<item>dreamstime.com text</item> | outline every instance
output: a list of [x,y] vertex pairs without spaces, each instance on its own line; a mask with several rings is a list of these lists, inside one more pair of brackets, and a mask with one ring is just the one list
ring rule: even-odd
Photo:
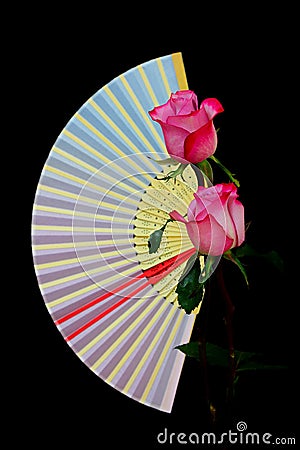
[[157,434],[157,442],[160,444],[188,444],[209,445],[228,444],[235,445],[233,444],[254,445],[265,445],[269,444],[285,446],[292,445],[296,445],[296,439],[292,436],[287,437],[283,436],[275,436],[269,432],[261,433],[247,431],[247,422],[241,421],[236,424],[236,430],[229,430],[220,434],[209,432],[198,433],[194,432],[188,434],[182,432],[174,433],[176,432],[171,432],[166,428],[161,432]]

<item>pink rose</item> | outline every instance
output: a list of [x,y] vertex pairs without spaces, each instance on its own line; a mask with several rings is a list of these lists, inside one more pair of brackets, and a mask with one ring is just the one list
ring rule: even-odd
[[213,122],[213,118],[218,114],[224,111],[223,107],[217,99],[213,98],[208,98],[203,101],[198,110],[198,102],[196,94],[190,90],[182,90],[171,94],[170,99],[164,104],[155,108],[149,112],[152,119],[161,125],[167,150],[170,156],[181,163],[198,163],[206,159],[215,152],[217,145],[217,134]]
[[188,234],[195,248],[202,254],[217,256],[221,255],[227,251],[242,244],[245,238],[244,212],[244,208],[241,202],[237,199],[238,195],[236,186],[232,183],[223,183],[208,187],[199,186],[197,191],[194,195],[194,199],[189,205],[186,219],[175,210],[170,213],[171,218],[185,224],[187,229]]

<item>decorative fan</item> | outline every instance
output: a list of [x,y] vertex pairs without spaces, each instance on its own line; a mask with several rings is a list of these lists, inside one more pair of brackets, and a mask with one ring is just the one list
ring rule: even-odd
[[167,412],[171,411],[185,355],[174,347],[189,341],[197,311],[188,315],[177,304],[176,286],[188,260],[195,252],[183,225],[176,221],[167,224],[159,250],[153,253],[149,253],[148,240],[151,233],[165,224],[170,211],[175,209],[184,215],[198,185],[194,170],[190,166],[185,170],[184,177],[166,181],[160,180],[162,173],[171,171],[170,167],[160,165],[156,161],[168,158],[160,127],[151,120],[148,113],[153,107],[166,102],[172,92],[188,88],[181,53],[175,53],[146,62],[119,76],[103,87],[84,104],[68,123],[57,139],[44,166],[38,186],[34,203],[32,226],[32,244],[35,268],[40,289],[51,316],[64,338],[82,361],[102,379],[123,393],[142,403]]

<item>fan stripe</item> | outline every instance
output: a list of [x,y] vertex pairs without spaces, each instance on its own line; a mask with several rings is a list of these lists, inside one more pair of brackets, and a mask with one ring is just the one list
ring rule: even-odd
[[[62,208],[41,205],[37,205],[34,209],[33,216],[37,216],[39,215],[35,213],[38,211],[44,212],[51,213],[58,216],[58,217],[65,216],[74,216],[74,211]],[[97,214],[89,213],[82,211],[80,211],[76,210],[75,213],[76,213],[76,217],[80,217],[89,219],[104,221],[108,224],[111,220],[111,215]],[[122,218],[115,216],[114,218],[114,222],[120,223],[124,223],[124,218]]]
[[112,344],[105,353],[102,354],[100,358],[97,359],[95,363],[91,366],[92,370],[96,370],[106,359],[126,338],[138,325],[146,316],[149,312],[155,306],[152,301],[145,310],[132,322],[131,323],[126,329]]
[[[45,165],[45,172],[49,172],[59,176],[61,178],[73,181],[78,184],[82,186],[88,187],[104,194],[107,194],[107,188],[85,180],[85,179],[80,178],[64,171],[57,169],[48,165]],[[121,182],[118,185],[118,187],[122,187],[124,190],[132,193],[136,193],[136,190],[125,184]],[[110,196],[120,200],[124,200],[124,195],[114,192],[110,190]],[[115,183],[112,177],[108,176],[105,171],[101,171],[101,177],[103,180],[107,180],[111,182]],[[133,199],[128,196],[126,198],[126,202],[136,204],[136,200]]]
[[171,332],[167,341],[165,344],[165,348],[161,354],[159,359],[153,372],[149,380],[142,396],[141,399],[142,402],[145,402],[148,395],[151,389],[159,371],[160,371],[162,365],[171,346],[172,341],[173,341],[180,326],[185,316],[183,312],[178,316],[175,326],[173,328],[172,332]]
[[[140,156],[141,160],[145,161],[149,167],[154,173],[157,171],[157,167],[152,164],[150,160],[146,157],[144,153],[141,153],[141,150],[136,147],[136,146],[130,139],[113,121],[100,107],[92,98],[88,101],[95,110],[121,138],[134,152]],[[81,122],[85,124],[91,131],[98,135],[98,130],[81,116],[79,114],[77,115]],[[132,162],[139,172],[141,167],[133,161]],[[152,181],[152,177],[148,174],[145,174],[146,177],[148,177],[149,181]],[[121,152],[120,156],[124,156],[124,153]]]
[[[156,282],[155,278],[160,279],[168,274],[184,262],[195,251],[193,250],[190,251],[178,256],[177,258],[173,258],[169,261],[167,266],[161,263],[147,271],[138,275],[134,278],[121,285],[117,288],[106,293],[102,296],[75,310],[56,321],[57,324],[60,324],[64,322],[86,310],[90,308],[96,304],[119,292],[138,280],[143,277],[147,277],[152,284]],[[88,273],[92,273],[92,271]]]
[[142,369],[148,362],[149,357],[151,353],[156,346],[158,342],[162,337],[162,335],[165,331],[172,318],[175,316],[177,309],[169,305],[168,304],[169,310],[168,314],[159,329],[156,333],[151,343],[148,347],[145,353],[137,365],[131,376],[128,380],[126,384],[123,389],[123,393],[128,393],[134,383],[139,375]]
[[171,89],[165,72],[163,64],[160,58],[159,58],[156,60],[163,83],[166,90],[167,95],[169,96],[171,92]]
[[[141,159],[149,163],[149,161],[139,150],[121,130],[116,126],[114,124],[111,120],[101,109],[95,102],[94,100],[90,100],[91,105],[99,114],[104,116],[104,117],[112,128],[118,133],[123,141],[127,143],[132,150],[137,154],[141,154]],[[89,122],[78,113],[74,117],[79,120],[82,124],[95,134],[98,137],[102,138],[103,135]],[[123,152],[116,147],[115,150],[117,154],[121,157],[127,156]],[[140,166],[133,161],[132,160],[132,164],[139,174],[140,170]],[[152,178],[150,174],[144,173],[143,175],[151,182]],[[153,166],[152,167],[152,171],[158,170]]]
[[[103,154],[93,148],[68,130],[64,130],[64,134],[72,140],[77,143],[86,150],[90,153],[97,156],[97,158],[107,165],[115,170],[119,173],[124,174],[125,180],[129,173],[123,169],[121,164],[117,164],[112,161]],[[65,158],[69,159],[79,165],[86,168],[90,167],[90,172],[95,172],[100,169],[89,165],[83,162],[77,158],[67,153],[60,149],[56,148],[54,151],[59,151]],[[132,175],[130,179],[133,179],[135,183],[144,188],[146,187],[145,183],[138,178]],[[116,150],[117,147],[112,144],[105,136],[101,135],[102,139],[105,143],[107,145],[113,149],[111,150]],[[128,187],[127,185],[120,180],[119,185]],[[124,154],[118,148],[118,154],[124,157]]]
[[149,81],[146,75],[142,65],[138,65],[137,68],[140,74],[146,88],[151,98],[152,102],[154,106],[159,104],[157,103],[159,103],[156,97]]
[[65,316],[59,319],[54,323],[59,324],[60,324],[79,314],[84,311],[99,303],[108,298],[116,294],[137,281],[140,278],[144,275],[142,274],[138,275],[137,275],[136,279],[132,279],[125,283],[124,283],[113,290],[107,292],[103,295],[73,311]]
[[145,136],[141,131],[136,124],[131,118],[127,112],[121,104],[116,98],[111,91],[107,85],[103,89],[104,91],[109,97],[116,106],[121,113],[144,144],[147,149],[152,153],[155,153],[158,158],[159,156],[157,153],[155,148],[153,147]]
[[[90,153],[94,155],[105,164],[112,168],[118,172],[124,175],[125,180],[129,173],[123,169],[121,164],[117,164],[113,161],[112,161],[103,154],[93,148],[68,130],[64,130],[63,133]],[[73,156],[56,147],[54,150],[58,153],[62,154],[65,158],[69,159],[79,165],[88,169],[90,166],[90,172],[94,173],[99,170],[99,165],[98,168],[93,167]],[[124,157],[125,155],[123,152],[103,135],[100,132],[98,135],[105,144],[114,151],[116,151],[120,157]],[[131,179],[133,179],[135,183],[144,188],[146,187],[145,183],[138,178],[133,176],[132,174]]]
[[119,371],[120,373],[124,365],[128,360],[132,354],[137,348],[155,324],[166,308],[169,306],[167,302],[162,302],[161,306],[140,334],[139,334],[137,338],[126,352],[107,378],[108,383],[109,381],[110,383]]
[[179,89],[182,90],[188,89],[188,84],[185,72],[184,64],[183,63],[182,54],[180,52],[172,54],[172,58],[176,74],[177,79],[178,81]]
[[164,143],[160,135],[157,131],[153,123],[148,114],[146,114],[145,110],[134,93],[130,85],[124,75],[121,75],[120,78],[126,90],[132,99],[136,107],[140,113],[148,127],[163,151],[166,152],[165,144]]
[[[131,305],[127,304],[128,309],[110,325],[109,329],[105,328],[101,329],[102,331],[87,344],[79,352],[78,350],[78,355],[81,357],[94,347],[109,333],[113,332],[118,325],[124,322],[127,317],[131,316],[136,309],[140,307],[140,302],[136,302]],[[151,311],[162,299],[164,296],[157,294],[154,300],[150,302],[147,307],[147,311]],[[154,291],[154,288],[151,288],[149,292]]]
[[[77,255],[76,257],[67,259],[55,259],[54,261],[45,263],[35,264],[35,269],[42,271],[43,269],[47,269],[56,268],[62,266],[65,268],[69,265],[78,264],[79,259]],[[95,261],[99,261],[99,251],[97,248],[97,252],[88,256],[80,256],[80,262]],[[106,258],[119,255],[120,252],[118,250],[103,252],[101,249],[101,256]],[[131,248],[122,249],[122,255],[129,254],[133,254],[133,250]],[[58,258],[60,256],[55,254],[54,258]]]
[[[56,306],[66,302],[76,297],[91,291],[91,290],[95,289],[95,286],[96,285],[92,284],[88,286],[70,294],[64,296],[56,299],[47,303],[48,308],[53,308],[51,307]],[[123,271],[122,274],[125,278],[126,275],[130,275],[134,274],[137,269],[135,266],[131,268]],[[117,273],[116,274],[112,276],[105,279],[105,281],[110,283],[116,280],[120,279],[120,275],[121,274]]]
[[149,285],[149,281],[147,281],[147,282],[137,288],[131,292],[131,294],[124,297],[119,301],[103,312],[95,317],[70,335],[65,338],[67,341],[71,340],[85,330],[95,323],[99,321],[108,314],[133,297],[142,290],[148,285]]
[[[41,184],[40,183],[39,188],[40,190],[56,194],[62,197],[73,199],[77,201],[79,196],[73,193],[51,187]],[[80,201],[99,206],[99,200],[84,196],[80,196]],[[116,209],[116,205],[108,202],[101,201],[101,207],[104,207],[109,209],[114,210]],[[136,210],[134,209],[126,208],[126,207],[118,205],[118,211],[120,211],[128,213],[133,213],[131,212]]]

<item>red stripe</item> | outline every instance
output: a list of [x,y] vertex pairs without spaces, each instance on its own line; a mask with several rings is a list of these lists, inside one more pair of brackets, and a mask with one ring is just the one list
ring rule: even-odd
[[78,335],[98,321],[100,320],[108,314],[113,311],[124,303],[147,286],[148,284],[149,286],[149,281],[147,281],[147,282],[137,288],[129,295],[125,297],[98,315],[81,327],[65,338],[68,342],[69,341]]
[[61,324],[73,317],[114,295],[137,281],[144,277],[148,279],[151,284],[155,284],[190,257],[195,251],[193,247],[192,249],[188,250],[181,254],[175,256],[150,268],[146,270],[142,273],[111,291],[106,292],[105,294],[78,308],[62,317],[56,320],[55,323],[57,325]]
[[99,303],[129,286],[140,279],[144,276],[142,272],[141,274],[121,285],[115,289],[111,291],[106,292],[105,294],[80,307],[68,314],[55,321],[55,324],[60,324],[64,322],[82,312]]
[[196,251],[195,248],[191,248],[183,253],[175,256],[148,269],[144,271],[144,275],[148,278],[151,284],[155,284],[167,275],[193,255]]

